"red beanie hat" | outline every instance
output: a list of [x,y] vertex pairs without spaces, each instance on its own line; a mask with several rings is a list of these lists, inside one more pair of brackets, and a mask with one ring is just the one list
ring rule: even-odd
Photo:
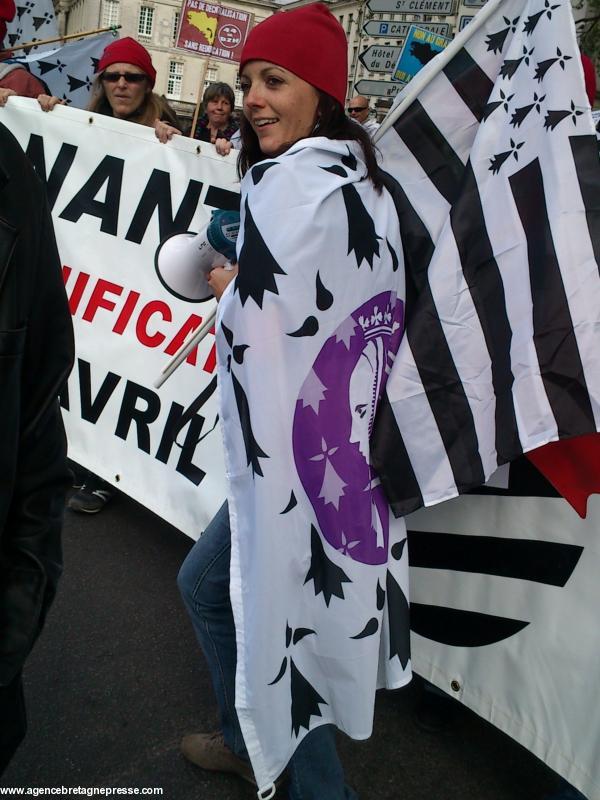
[[156,72],[153,66],[150,54],[145,48],[131,37],[124,37],[126,38],[116,40],[106,47],[98,64],[96,72],[101,73],[109,66],[116,63],[125,63],[134,65],[143,70],[150,80],[151,87],[155,86]]
[[7,29],[6,22],[12,21],[15,15],[16,11],[14,0],[0,0],[0,46],[1,46],[6,35]]
[[344,105],[347,88],[347,40],[342,27],[337,20],[322,3],[313,3],[293,10],[277,12],[251,30],[242,51],[240,62],[240,73],[246,63],[252,60],[264,60],[285,68],[318,89],[324,91]]

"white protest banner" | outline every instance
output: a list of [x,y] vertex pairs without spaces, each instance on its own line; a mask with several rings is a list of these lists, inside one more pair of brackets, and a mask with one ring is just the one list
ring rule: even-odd
[[410,562],[412,649],[413,668],[527,748],[584,793],[587,800],[600,800],[600,712],[595,700],[600,690],[600,641],[597,631],[597,611],[600,598],[598,579],[600,567],[600,496],[589,497],[587,518],[582,520],[563,498],[467,495],[432,508],[423,509],[407,517]]
[[13,97],[0,112],[0,120],[13,132],[46,181],[74,324],[77,358],[63,401],[70,456],[188,534],[196,537],[224,499],[224,473],[214,393],[173,442],[172,431],[183,411],[211,381],[215,365],[214,336],[210,334],[160,390],[152,389],[154,380],[191,331],[198,327],[215,302],[188,303],[171,296],[159,282],[154,266],[155,251],[163,239],[176,232],[199,230],[215,207],[234,207],[238,201],[235,156],[219,157],[213,148],[179,136],[162,146],[150,128],[70,108],[60,107],[43,114],[36,101]]

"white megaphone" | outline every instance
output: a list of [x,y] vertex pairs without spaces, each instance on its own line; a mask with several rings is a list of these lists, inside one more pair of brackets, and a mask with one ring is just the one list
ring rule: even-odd
[[173,235],[164,240],[157,249],[155,256],[155,267],[158,278],[163,286],[173,295],[179,299],[189,302],[203,302],[214,297],[207,280],[208,273],[216,266],[223,266],[236,260],[236,242],[240,225],[240,215],[238,211],[214,210],[206,226],[196,234],[188,232]]

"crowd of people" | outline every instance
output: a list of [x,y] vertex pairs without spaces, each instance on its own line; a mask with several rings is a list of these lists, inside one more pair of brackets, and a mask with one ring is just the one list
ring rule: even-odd
[[[43,189],[13,137],[0,125],[0,237],[14,238],[16,248],[0,249],[0,258],[7,258],[12,294],[0,283],[0,372],[3,394],[13,396],[0,420],[9,449],[3,458],[9,478],[0,495],[1,568],[0,621],[0,774],[25,734],[25,714],[21,675],[24,662],[45,622],[61,570],[60,529],[69,473],[57,395],[73,363],[72,329],[61,280],[59,259]],[[234,92],[226,82],[208,85],[192,137],[211,144],[224,157],[237,150],[243,204],[261,192],[262,172],[254,168],[266,159],[281,166],[269,174],[269,192],[285,195],[288,176],[296,170],[307,170],[307,185],[318,186],[324,154],[337,164],[331,173],[344,176],[327,195],[327,204],[343,200],[351,190],[359,191],[363,207],[388,215],[387,246],[372,281],[380,292],[402,295],[404,277],[398,272],[392,244],[401,247],[393,198],[382,184],[372,138],[379,128],[367,98],[359,94],[347,100],[347,43],[343,29],[323,4],[316,3],[272,16],[251,30],[243,49],[239,69],[244,111],[236,122]],[[186,735],[181,744],[185,758],[203,769],[231,772],[255,785],[253,765],[235,706],[236,634],[230,593],[231,515],[226,502],[197,541],[182,566],[177,583],[208,666],[220,714],[220,730]],[[163,145],[182,132],[182,124],[166,100],[153,91],[157,74],[149,53],[141,44],[128,37],[110,43],[99,61],[88,110],[152,128]],[[286,771],[269,790],[286,780],[290,800],[351,800],[358,795],[347,783],[336,751],[334,726],[329,724],[312,728],[292,753]],[[247,321],[234,281],[243,286],[263,253],[254,240],[241,250],[235,269],[214,268],[208,279],[220,306],[217,334],[222,403],[234,406],[240,390],[228,377],[230,367],[226,354],[231,330],[241,336]],[[0,107],[15,95],[37,98],[42,108],[49,112],[62,102],[21,64],[0,56]],[[115,488],[89,472],[67,506],[74,512],[97,513],[114,497]],[[302,254],[283,247],[279,260],[289,281],[302,280],[307,265]],[[232,452],[243,452],[248,432],[223,415],[224,435]],[[0,0],[0,45],[14,9],[13,0]],[[251,374],[244,399],[251,411],[260,401],[260,393],[253,395]],[[553,799],[585,798],[565,783]],[[272,338],[290,335],[273,314]],[[369,298],[356,294],[354,304],[358,308]],[[370,390],[371,375],[364,374],[365,391]],[[250,569],[249,563],[236,564],[238,570]],[[350,176],[342,168],[351,162]],[[34,294],[31,285],[45,289]],[[436,699],[429,711],[435,717]],[[18,297],[16,305],[4,299]]]

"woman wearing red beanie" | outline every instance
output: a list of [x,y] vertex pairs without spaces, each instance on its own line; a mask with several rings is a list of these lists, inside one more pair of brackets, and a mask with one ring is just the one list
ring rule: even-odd
[[[98,113],[155,128],[156,134],[160,141],[164,143],[175,133],[180,133],[180,126],[176,114],[164,99],[152,91],[155,83],[156,73],[149,52],[130,36],[114,41],[106,47],[99,61],[88,110]],[[39,98],[40,104],[46,112],[62,102],[59,98],[43,95]]]
[[221,731],[187,735],[182,742],[182,754],[200,768],[231,772],[259,787],[259,798],[270,798],[287,766],[289,800],[350,800],[358,796],[346,783],[335,745],[335,727],[360,740],[371,733],[376,688],[403,686],[410,678],[406,596],[403,591],[408,573],[405,522],[393,518],[369,459],[369,438],[389,369],[402,338],[404,310],[404,271],[398,217],[386,176],[379,173],[371,140],[364,129],[346,117],[347,45],[343,29],[324,5],[317,3],[274,14],[251,31],[241,55],[240,80],[244,96],[240,158],[242,219],[237,245],[238,273],[216,268],[208,277],[219,302],[216,330],[220,411],[228,479],[228,500],[192,548],[180,570],[178,584],[211,674],[220,714]]
[[95,112],[134,122],[155,128],[161,141],[166,139],[158,134],[162,129],[175,128],[179,133],[179,124],[175,113],[164,99],[152,92],[156,75],[149,52],[140,44],[129,36],[115,41],[106,47],[99,62],[91,100],[88,109]]

